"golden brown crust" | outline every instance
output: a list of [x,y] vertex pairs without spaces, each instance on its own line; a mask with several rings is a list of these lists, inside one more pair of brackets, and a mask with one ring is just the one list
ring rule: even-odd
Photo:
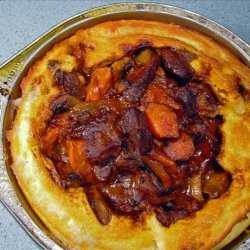
[[[239,82],[250,90],[250,70],[228,51],[209,38],[196,32],[176,25],[147,21],[117,21],[103,23],[86,30],[79,30],[77,34],[55,46],[45,57],[34,65],[22,82],[23,97],[14,124],[11,136],[11,151],[13,162],[12,167],[20,186],[32,207],[51,232],[69,248],[80,249],[139,249],[145,248],[156,249],[209,249],[220,243],[237,223],[245,218],[250,209],[250,142],[250,104],[237,91]],[[72,55],[72,48],[76,47],[81,42],[85,47],[85,67],[90,68],[123,57],[127,50],[144,43],[151,44],[156,47],[171,46],[188,50],[196,54],[197,58],[192,62],[192,66],[198,75],[202,76],[212,87],[221,102],[220,113],[225,117],[222,129],[223,137],[222,149],[219,158],[221,166],[232,174],[233,181],[228,191],[220,198],[208,201],[204,208],[188,218],[179,221],[167,228],[162,226],[156,219],[154,214],[149,215],[144,223],[135,223],[127,218],[114,216],[110,224],[105,226],[101,225],[97,220],[91,209],[81,188],[77,189],[62,190],[53,182],[47,169],[51,168],[51,161],[43,157],[38,146],[39,139],[51,115],[48,104],[58,93],[58,89],[54,86],[53,73],[48,65],[49,60],[57,61],[57,67],[66,71],[71,71],[77,64],[76,60]]]

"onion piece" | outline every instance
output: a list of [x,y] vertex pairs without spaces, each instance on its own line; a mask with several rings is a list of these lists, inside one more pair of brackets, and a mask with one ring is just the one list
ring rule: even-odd
[[195,198],[200,201],[204,200],[203,199],[201,184],[201,178],[200,174],[197,174],[195,175],[190,178],[189,177],[188,184],[187,195],[193,196]]

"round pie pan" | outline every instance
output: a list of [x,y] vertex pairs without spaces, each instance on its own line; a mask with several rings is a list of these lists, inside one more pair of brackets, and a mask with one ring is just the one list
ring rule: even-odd
[[[230,31],[213,21],[201,15],[176,7],[158,4],[140,3],[124,3],[104,6],[86,11],[70,18],[57,25],[44,34],[6,62],[0,66],[0,129],[1,133],[0,150],[0,200],[35,241],[44,249],[62,249],[63,247],[53,236],[32,210],[19,187],[10,167],[11,161],[8,142],[5,137],[5,131],[11,128],[14,112],[12,99],[20,97],[20,80],[26,75],[29,68],[36,60],[44,55],[53,45],[70,36],[78,29],[84,29],[105,21],[128,19],[151,20],[178,24],[200,32],[212,38],[227,48],[239,58],[247,65],[250,66],[250,46]],[[247,230],[224,248],[226,249],[250,249],[250,240]]]

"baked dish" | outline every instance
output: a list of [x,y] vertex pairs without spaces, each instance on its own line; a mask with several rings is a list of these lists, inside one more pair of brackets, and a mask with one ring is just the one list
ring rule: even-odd
[[19,184],[33,209],[51,232],[64,247],[78,249],[208,249],[221,246],[244,230],[249,223],[247,216],[250,209],[250,104],[250,70],[231,53],[211,39],[190,29],[176,25],[150,21],[129,20],[102,23],[88,29],[80,30],[73,36],[57,44],[40,60],[35,63],[21,83],[22,96],[19,102],[12,129],[6,133],[11,148],[12,168]]

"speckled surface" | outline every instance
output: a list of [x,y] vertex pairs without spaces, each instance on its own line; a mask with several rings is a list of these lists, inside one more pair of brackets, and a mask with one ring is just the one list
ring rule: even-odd
[[[50,28],[59,22],[71,16],[88,9],[98,6],[122,1],[94,1],[54,0],[44,1],[36,0],[13,0],[6,1],[0,0],[0,64],[1,64]],[[156,2],[178,6],[204,15],[220,23],[235,33],[245,41],[250,43],[250,1],[246,0],[174,0],[164,1],[159,0]],[[3,206],[0,202],[0,250],[13,249],[17,250],[22,249],[29,250],[40,249],[37,245],[25,232],[21,227]],[[145,0],[144,2],[153,2]]]

